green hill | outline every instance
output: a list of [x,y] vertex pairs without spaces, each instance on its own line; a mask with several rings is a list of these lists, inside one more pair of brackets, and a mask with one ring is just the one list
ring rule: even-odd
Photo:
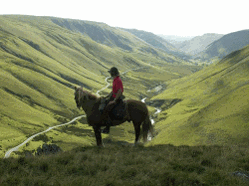
[[[28,136],[46,129],[51,126],[65,122],[83,113],[76,109],[73,93],[75,85],[82,86],[93,93],[105,86],[105,77],[109,75],[106,70],[115,65],[122,72],[139,68],[134,74],[130,72],[122,76],[125,88],[125,94],[127,98],[139,99],[143,96],[145,96],[148,89],[167,80],[181,77],[192,73],[201,68],[197,66],[192,66],[181,59],[150,46],[133,35],[119,29],[111,27],[105,24],[85,21],[63,19],[51,17],[43,17],[12,15],[4,15],[0,17],[0,90],[0,125],[1,134],[0,139],[2,146],[0,150],[1,156],[10,148],[24,141]],[[80,137],[75,134],[76,131],[91,131],[91,127],[78,124],[69,129],[72,131],[64,132],[65,128],[51,131],[48,135],[53,142],[59,144],[63,148],[67,148],[80,145],[88,145],[95,144],[95,139],[91,132],[87,133],[84,138]],[[27,149],[33,149],[41,144],[42,141],[30,143]],[[111,90],[108,89],[101,93],[105,94]],[[83,119],[80,123],[87,123]],[[132,141],[134,137],[132,133]]]
[[214,144],[223,145],[225,144],[234,145],[248,144],[249,120],[248,116],[249,106],[248,102],[249,94],[249,45],[240,50],[232,53],[224,58],[216,64],[208,67],[190,76],[168,82],[167,89],[161,94],[153,98],[160,100],[165,104],[161,107],[165,110],[160,114],[159,120],[161,120],[156,126],[159,133],[150,144],[156,144],[191,145],[210,145]]
[[217,57],[221,58],[225,56],[234,51],[236,51],[244,47],[249,44],[249,30],[240,30],[242,31],[235,32],[228,34],[225,35],[219,39],[209,45],[205,51],[202,51],[204,52],[200,54],[200,57],[207,58],[205,59]]

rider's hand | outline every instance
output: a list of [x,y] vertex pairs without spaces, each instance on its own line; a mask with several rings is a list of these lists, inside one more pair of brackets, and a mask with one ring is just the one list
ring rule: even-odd
[[111,101],[107,104],[112,105],[110,104],[115,104],[117,102],[113,101]]

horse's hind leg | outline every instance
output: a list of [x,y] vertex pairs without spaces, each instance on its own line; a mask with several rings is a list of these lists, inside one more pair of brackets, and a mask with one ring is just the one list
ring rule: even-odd
[[133,123],[135,131],[135,141],[134,145],[136,145],[138,143],[140,134],[140,127],[141,123]]

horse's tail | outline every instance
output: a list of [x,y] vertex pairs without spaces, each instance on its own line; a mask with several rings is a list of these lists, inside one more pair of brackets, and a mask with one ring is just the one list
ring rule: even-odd
[[147,142],[148,138],[148,137],[149,131],[152,138],[153,137],[154,129],[151,123],[151,121],[149,117],[149,114],[148,114],[142,125],[143,135],[143,141],[146,142]]

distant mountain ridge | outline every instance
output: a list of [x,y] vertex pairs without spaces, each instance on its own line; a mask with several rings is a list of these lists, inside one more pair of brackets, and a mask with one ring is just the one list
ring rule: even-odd
[[192,40],[185,41],[181,43],[175,44],[175,48],[176,47],[180,50],[188,54],[195,55],[205,50],[208,45],[209,45],[213,42],[221,38],[224,35],[220,34],[208,33],[201,36],[197,36],[191,39]]
[[[185,59],[190,56],[188,56],[185,54],[177,51],[177,49],[171,44],[166,41],[162,38],[149,32],[134,30],[112,27],[104,23],[100,23],[96,22],[79,20],[68,19],[56,18],[50,17],[51,21],[56,24],[71,31],[80,33],[89,37],[93,40],[99,43],[112,47],[118,47],[130,52],[133,52],[136,48],[142,51],[146,51],[147,53],[151,53],[154,55],[159,53],[154,49],[161,49],[161,52],[169,56],[171,55],[174,58],[172,55]],[[170,56],[167,60],[173,61]],[[165,57],[161,57],[165,59]]]
[[223,57],[232,52],[240,49],[244,47],[249,44],[249,29],[245,30],[242,30],[240,31],[227,34],[222,37],[209,45],[207,48],[200,56],[204,58],[211,58],[216,57],[216,56],[220,58]]
[[189,58],[189,56],[179,50],[172,44],[164,39],[164,38],[154,34],[153,33],[140,30],[134,29],[129,29],[121,28],[121,29],[131,33],[133,34],[142,40],[156,48],[163,50],[168,53],[185,59]]
[[[88,21],[77,20],[69,19],[55,18],[51,18],[52,22],[62,27],[69,29],[69,30],[81,33],[81,34],[89,36],[91,39],[99,43],[101,43],[112,47],[115,45],[125,50],[132,51],[132,47],[128,46],[135,43],[137,39],[135,37],[130,40],[126,38],[119,35],[120,33],[116,28],[112,28],[106,24],[104,23],[100,23]],[[130,41],[134,41],[133,43]]]
[[162,38],[152,33],[140,30],[134,29],[129,29],[121,28],[124,30],[133,34],[139,38],[145,41],[155,47],[160,48],[166,51],[173,51],[177,50],[174,45],[171,44]]

